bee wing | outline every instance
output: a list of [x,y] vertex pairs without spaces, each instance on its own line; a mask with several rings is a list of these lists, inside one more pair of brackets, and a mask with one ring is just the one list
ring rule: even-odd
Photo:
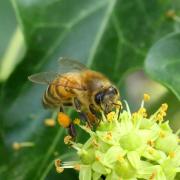
[[76,60],[70,59],[71,58],[62,57],[58,60],[59,66],[59,73],[61,74],[69,72],[75,72],[73,71],[78,72],[83,71],[88,69],[85,65],[81,63]]
[[37,73],[30,76],[28,78],[30,81],[38,84],[52,84],[53,80],[58,77],[60,77],[60,81],[57,83],[53,83],[57,86],[61,86],[67,88],[81,90],[83,91],[86,90],[86,87],[80,82],[72,80],[64,75],[62,74],[63,75],[53,72],[40,72],[42,73]]
[[32,75],[28,77],[29,80],[35,83],[40,84],[50,84],[57,76],[58,78],[58,73],[52,72],[40,72],[42,73],[37,73]]
[[[58,61],[58,62],[60,66],[58,72],[43,72],[35,74],[32,75],[28,77],[29,80],[35,83],[42,84],[50,84],[55,78],[60,77],[61,77],[61,82],[58,83],[57,86],[60,86],[68,88],[82,90],[86,90],[85,84],[84,86],[82,83],[83,82],[75,82],[71,80],[64,75],[63,74],[71,72],[76,72],[79,74],[81,74],[81,72],[88,69],[86,66],[75,60],[69,58],[63,57],[61,57]],[[64,83],[65,82],[67,83]]]
[[84,85],[80,82],[73,80],[69,79],[69,78],[62,75],[60,75],[61,81],[54,85],[61,86],[67,88],[74,89],[82,91],[86,91],[87,89],[85,85]]

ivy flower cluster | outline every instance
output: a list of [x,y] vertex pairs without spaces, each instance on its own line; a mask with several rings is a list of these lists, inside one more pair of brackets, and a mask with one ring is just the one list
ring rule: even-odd
[[147,112],[144,106],[144,102],[150,99],[149,95],[145,94],[140,108],[137,112],[131,113],[128,105],[125,101],[126,108],[119,106],[113,111],[106,115],[102,113],[102,118],[96,130],[94,131],[87,126],[80,124],[80,120],[77,119],[73,122],[76,124],[89,134],[89,139],[83,144],[74,142],[70,136],[66,136],[64,141],[77,151],[78,161],[63,162],[60,160],[55,160],[55,165],[57,172],[61,173],[67,168],[73,168],[79,171],[79,180],[99,180],[103,179],[110,180],[135,180],[139,179],[156,180],[173,180],[178,172],[180,172],[180,148],[178,134],[173,132],[169,125],[169,120],[164,121],[168,107],[168,104],[162,104],[160,108],[155,113],[150,116],[147,115]]

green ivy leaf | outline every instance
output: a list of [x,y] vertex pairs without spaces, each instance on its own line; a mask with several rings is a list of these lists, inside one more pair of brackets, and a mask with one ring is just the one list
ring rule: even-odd
[[145,67],[146,71],[150,77],[151,76],[154,79],[163,84],[173,92],[177,97],[180,101],[180,33],[176,33],[166,36],[168,37],[163,38],[153,45],[148,54],[145,63]]
[[[40,71],[57,70],[57,59],[61,56],[71,57],[78,60],[92,68],[98,70],[105,74],[115,83],[119,86],[122,79],[127,72],[137,68],[142,68],[146,52],[153,43],[158,39],[168,33],[174,31],[174,21],[168,19],[165,15],[166,11],[173,6],[171,0],[160,1],[154,0],[150,1],[100,0],[75,0],[12,0],[19,23],[23,31],[27,49],[26,53],[20,64],[16,68],[6,83],[1,89],[0,114],[1,125],[0,129],[2,137],[2,147],[3,161],[5,165],[0,167],[0,175],[1,179],[39,179],[56,179],[60,178],[74,179],[78,177],[74,171],[66,171],[65,173],[58,175],[53,168],[53,162],[56,157],[57,151],[62,159],[73,158],[62,141],[66,131],[57,125],[53,128],[44,126],[44,119],[51,116],[48,110],[43,110],[40,100],[45,87],[32,84],[27,80],[27,76]],[[12,143],[16,141],[33,141],[36,145],[31,148],[27,148],[17,151],[12,151]]]

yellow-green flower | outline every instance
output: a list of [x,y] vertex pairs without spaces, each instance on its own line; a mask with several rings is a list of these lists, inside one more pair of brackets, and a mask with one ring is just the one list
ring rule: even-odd
[[130,180],[143,179],[152,180],[150,179],[159,180],[173,180],[178,172],[180,172],[180,146],[178,143],[179,139],[177,134],[173,133],[169,125],[168,121],[163,121],[167,110],[167,104],[163,104],[153,115],[147,117],[147,113],[143,103],[151,98],[146,94],[139,110],[132,115],[126,102],[126,110],[118,108],[106,116],[103,113],[101,121],[95,131],[92,130],[86,126],[80,124],[78,120],[74,122],[89,134],[89,139],[83,144],[73,142],[70,137],[66,137],[65,142],[70,144],[77,152],[78,161],[73,161],[61,163],[58,159],[55,164],[58,172],[62,172],[66,168],[73,168],[79,171],[79,180],[99,180],[103,179],[110,180]]

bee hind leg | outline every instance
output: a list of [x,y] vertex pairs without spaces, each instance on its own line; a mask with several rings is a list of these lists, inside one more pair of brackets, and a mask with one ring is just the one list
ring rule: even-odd
[[59,112],[64,112],[64,109],[62,105],[60,105],[59,110]]
[[[67,128],[66,129],[68,130],[68,134],[71,136],[73,141],[75,140],[76,134],[76,130],[73,123],[71,122]],[[64,113],[64,110],[63,105],[60,105],[59,109],[59,113],[60,112]]]
[[80,119],[82,119],[85,123],[86,121],[91,129],[92,127],[92,125],[88,117],[85,112],[82,112],[82,105],[80,101],[76,98],[74,98],[74,104],[75,108],[79,115]]
[[75,140],[77,133],[76,135],[76,130],[74,124],[71,122],[68,128],[68,132],[69,134],[73,139],[74,140]]

